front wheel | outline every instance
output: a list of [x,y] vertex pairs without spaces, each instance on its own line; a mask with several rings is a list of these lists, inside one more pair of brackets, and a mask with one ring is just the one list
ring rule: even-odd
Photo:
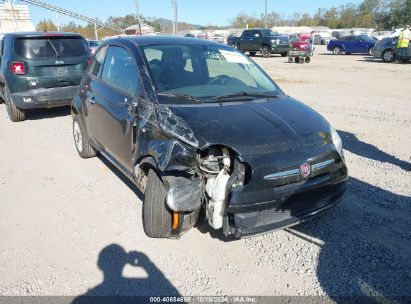
[[271,54],[270,50],[268,46],[264,46],[261,51],[263,57],[267,58],[271,56]]
[[384,62],[389,63],[393,62],[395,58],[395,55],[393,50],[392,49],[388,49],[383,52],[381,57]]
[[287,56],[287,52],[283,52],[282,54],[281,52],[281,57],[286,57]]
[[84,127],[80,121],[78,116],[76,115],[73,119],[73,136],[75,145],[78,153],[80,157],[85,158],[90,158],[96,156],[97,152],[91,145],[89,141],[89,137],[87,132]]
[[372,56],[373,54],[373,49],[371,46],[368,50],[368,54]]
[[339,46],[335,46],[333,49],[333,54],[336,55],[340,55],[342,54],[342,50]]

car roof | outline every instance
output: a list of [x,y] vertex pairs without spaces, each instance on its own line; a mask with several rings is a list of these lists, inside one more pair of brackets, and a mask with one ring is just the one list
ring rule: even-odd
[[25,37],[29,38],[34,37],[48,37],[52,36],[59,37],[57,36],[66,37],[82,37],[81,35],[77,33],[63,32],[14,32],[12,33],[6,33],[5,36],[8,36],[16,38]]
[[117,42],[126,41],[130,41],[134,42],[137,46],[146,45],[152,45],[165,44],[176,45],[180,44],[201,45],[213,45],[217,46],[222,47],[222,44],[209,40],[200,39],[184,37],[174,36],[164,36],[160,35],[156,36],[136,36],[126,36],[105,40],[108,41],[119,41]]

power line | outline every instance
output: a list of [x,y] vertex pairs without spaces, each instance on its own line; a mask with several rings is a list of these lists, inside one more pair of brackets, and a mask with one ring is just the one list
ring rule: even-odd
[[70,17],[90,23],[94,25],[94,27],[96,39],[98,39],[98,37],[97,30],[98,32],[97,26],[104,27],[112,30],[118,32],[123,32],[123,30],[118,28],[112,27],[98,19],[99,18],[92,18],[72,11],[52,5],[41,1],[35,0],[20,0],[21,2],[25,2],[36,6],[56,12]]

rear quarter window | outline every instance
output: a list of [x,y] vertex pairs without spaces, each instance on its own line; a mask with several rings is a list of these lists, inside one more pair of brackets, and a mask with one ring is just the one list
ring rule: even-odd
[[45,59],[52,58],[75,57],[84,56],[88,54],[88,48],[85,40],[80,37],[36,37],[32,38],[17,38],[14,43],[14,51],[15,55],[28,59]]

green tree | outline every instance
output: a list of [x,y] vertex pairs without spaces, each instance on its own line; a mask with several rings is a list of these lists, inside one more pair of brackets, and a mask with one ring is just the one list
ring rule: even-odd
[[38,23],[36,27],[36,30],[39,31],[57,31],[57,27],[49,18],[48,20],[44,20]]

